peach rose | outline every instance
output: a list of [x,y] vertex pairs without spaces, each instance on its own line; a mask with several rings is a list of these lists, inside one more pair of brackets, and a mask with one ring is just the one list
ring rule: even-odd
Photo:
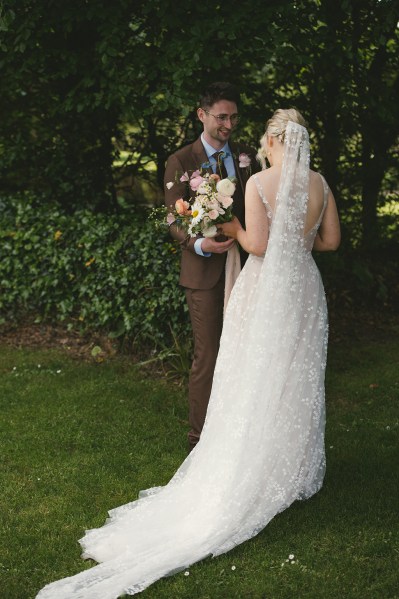
[[219,180],[220,182],[220,176],[218,174],[214,173],[210,175],[209,176],[209,181],[215,181],[213,182],[218,183]]
[[188,202],[182,199],[178,199],[175,203],[175,208],[177,213],[181,215],[188,214],[190,211],[190,206]]

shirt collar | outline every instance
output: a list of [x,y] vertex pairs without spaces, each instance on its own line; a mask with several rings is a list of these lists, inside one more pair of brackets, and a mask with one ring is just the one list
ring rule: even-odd
[[[206,152],[208,158],[212,157],[213,154],[218,151],[214,148],[205,140],[204,135],[202,132],[201,136],[201,140]],[[226,143],[220,151],[222,151],[226,153],[227,154],[231,155],[230,147],[229,146],[228,142],[226,142]]]

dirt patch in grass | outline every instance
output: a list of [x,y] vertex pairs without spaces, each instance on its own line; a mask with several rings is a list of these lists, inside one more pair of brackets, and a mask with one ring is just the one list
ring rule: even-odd
[[[0,325],[0,343],[15,348],[28,348],[55,349],[64,351],[73,357],[90,360],[100,361],[118,354],[127,354],[136,361],[147,359],[151,354],[149,348],[138,348],[132,341],[112,340],[105,334],[97,332],[83,333],[58,324],[27,322]],[[330,310],[329,316],[330,326],[330,343],[341,343],[366,340],[375,341],[397,337],[399,333],[399,314],[389,311],[371,312],[354,308],[340,311]]]
[[27,322],[25,323],[13,324],[0,326],[0,343],[15,348],[28,348],[55,349],[64,351],[73,357],[84,359],[100,361],[105,358],[115,355],[117,351],[117,344],[106,336],[96,333],[89,334],[71,330],[59,325],[41,324]]

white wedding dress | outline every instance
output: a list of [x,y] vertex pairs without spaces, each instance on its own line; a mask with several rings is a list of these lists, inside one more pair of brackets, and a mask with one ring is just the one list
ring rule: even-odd
[[[80,542],[84,550],[83,557],[95,559],[99,564],[74,576],[51,583],[39,592],[37,599],[115,599],[124,593],[134,595],[165,575],[176,572],[209,555],[215,556],[227,551],[258,533],[276,515],[296,500],[308,498],[320,489],[325,471],[324,435],[324,379],[327,339],[327,310],[321,277],[311,255],[312,246],[321,219],[305,236],[304,231],[309,184],[309,147],[306,129],[290,122],[286,131],[283,167],[274,215],[267,201],[267,190],[262,190],[258,177],[254,175],[260,196],[265,205],[271,229],[265,258],[250,256],[234,287],[227,309],[207,417],[201,440],[167,485],[142,492],[139,499],[109,512],[110,517],[102,528],[89,530]],[[323,178],[326,207],[328,188]]]

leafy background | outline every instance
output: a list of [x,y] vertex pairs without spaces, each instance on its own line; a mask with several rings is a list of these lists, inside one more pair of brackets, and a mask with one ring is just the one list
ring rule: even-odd
[[[229,79],[242,90],[242,118],[236,137],[257,147],[267,119],[277,107],[297,106],[308,120],[313,152],[313,166],[325,175],[336,196],[343,227],[343,244],[336,255],[317,258],[325,278],[331,306],[346,306],[355,312],[359,303],[384,314],[393,310],[398,298],[398,229],[399,37],[397,0],[271,0],[264,4],[245,0],[234,6],[216,2],[187,2],[183,8],[171,0],[118,0],[111,5],[97,0],[72,0],[61,7],[54,1],[8,0],[0,8],[0,66],[3,86],[0,96],[0,236],[0,315],[4,322],[28,317],[52,321],[61,319],[74,327],[102,327],[108,332],[140,338],[164,339],[170,323],[177,334],[187,329],[187,317],[177,285],[177,256],[168,239],[148,224],[148,207],[162,204],[162,185],[166,156],[197,136],[200,128],[195,114],[198,92],[210,81]],[[63,234],[57,241],[52,237],[59,229]]]

